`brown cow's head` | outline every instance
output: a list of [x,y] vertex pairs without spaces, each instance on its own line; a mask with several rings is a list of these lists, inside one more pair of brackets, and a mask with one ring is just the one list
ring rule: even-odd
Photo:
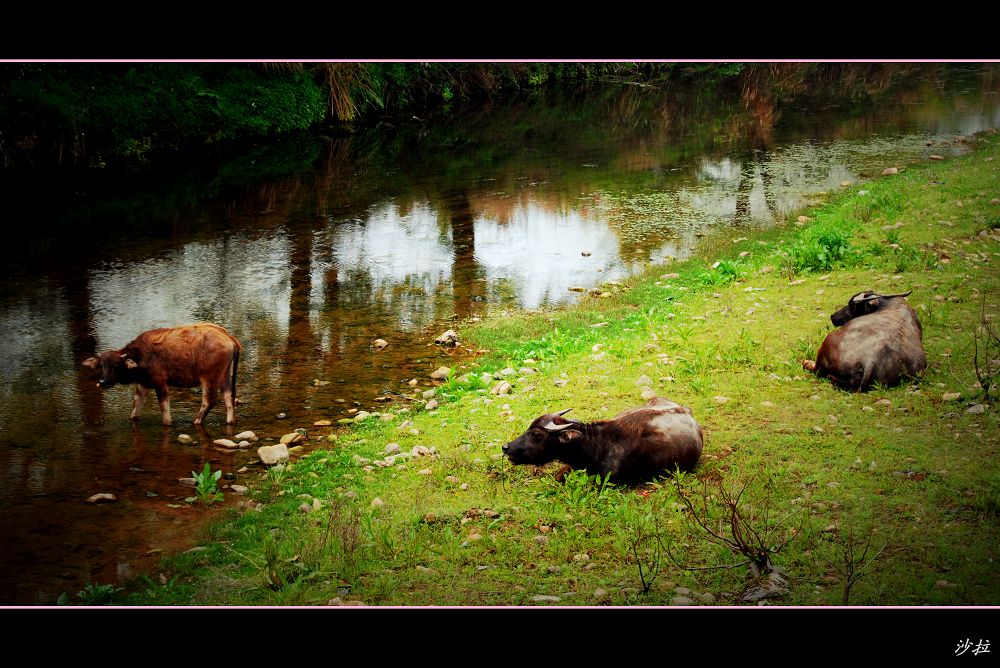
[[871,290],[867,290],[853,295],[846,306],[840,309],[831,315],[831,321],[836,326],[841,326],[855,318],[874,313],[886,306],[891,299],[908,296],[911,292],[892,295],[882,295]]
[[129,383],[130,372],[138,366],[136,362],[120,351],[109,351],[87,359],[81,365],[93,369],[100,368],[101,376],[97,386],[104,389],[112,388],[116,383]]
[[582,432],[578,428],[579,424],[560,417],[572,409],[566,409],[556,413],[543,415],[536,419],[520,437],[502,447],[503,453],[507,455],[512,464],[529,464],[542,465],[558,458],[562,445],[582,436]]

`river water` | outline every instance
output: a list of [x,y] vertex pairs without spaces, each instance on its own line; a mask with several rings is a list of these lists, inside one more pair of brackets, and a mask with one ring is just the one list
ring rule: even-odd
[[[130,423],[131,388],[100,391],[79,363],[93,353],[123,346],[143,330],[198,321],[219,322],[243,342],[236,429],[276,437],[319,420],[346,417],[351,409],[379,410],[375,398],[412,391],[405,381],[426,376],[454,355],[430,344],[438,333],[498,309],[546,309],[580,299],[570,286],[594,287],[656,262],[689,256],[699,235],[719,229],[770,225],[842,184],[967,148],[962,138],[1000,124],[1000,71],[995,66],[859,65],[801,81],[778,71],[770,81],[748,81],[727,92],[696,85],[666,89],[608,83],[576,97],[544,95],[425,122],[385,123],[345,138],[298,135],[142,172],[4,176],[0,204],[7,242],[0,251],[0,541],[0,604],[49,605],[89,582],[119,584],[153,568],[162,553],[189,546],[200,523],[225,510],[185,504],[192,490],[177,483],[207,462],[230,473],[255,459],[250,452],[223,453],[208,444],[231,433],[218,406],[200,434],[191,423],[201,395],[180,389],[172,396],[173,427],[161,427],[155,401],[149,400],[139,422]],[[91,505],[88,496],[110,491],[118,501]],[[176,438],[189,432],[203,445],[184,446]],[[390,343],[382,352],[371,347],[378,337]]]

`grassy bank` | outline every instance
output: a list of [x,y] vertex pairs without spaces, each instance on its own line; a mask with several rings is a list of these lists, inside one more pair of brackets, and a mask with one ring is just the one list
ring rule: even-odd
[[[241,482],[250,488],[244,500],[201,538],[203,549],[170,558],[158,575],[137,581],[117,600],[141,604],[232,604],[323,605],[336,598],[372,605],[596,605],[741,604],[750,590],[769,590],[771,605],[998,604],[1000,597],[995,561],[1000,555],[1000,436],[996,402],[985,398],[973,362],[978,340],[982,376],[985,338],[976,336],[982,307],[995,324],[1000,304],[1000,218],[997,135],[985,134],[967,157],[905,166],[899,173],[843,188],[820,205],[767,232],[739,232],[707,242],[699,260],[658,265],[620,285],[605,285],[575,307],[539,313],[504,313],[457,329],[464,343],[486,351],[437,388],[433,412],[413,402],[383,410],[388,419],[370,418],[334,435],[333,444],[279,467],[251,471]],[[578,420],[604,419],[641,402],[645,386],[691,408],[706,433],[703,461],[696,472],[637,489],[599,486],[577,473],[557,484],[550,468],[510,467],[499,450],[541,413],[572,407]],[[830,326],[829,315],[865,287],[888,293],[914,290],[909,299],[922,320],[929,368],[917,382],[861,394],[844,393],[802,371],[800,361],[812,357]],[[788,579],[782,591],[751,576],[743,555],[718,539],[730,538],[734,514]],[[432,452],[385,461],[391,443],[407,454],[419,445]],[[513,386],[511,395],[489,394],[501,376]],[[300,425],[325,442],[332,428]]]

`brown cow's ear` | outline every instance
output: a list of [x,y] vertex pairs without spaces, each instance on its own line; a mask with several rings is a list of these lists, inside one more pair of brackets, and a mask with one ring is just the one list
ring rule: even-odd
[[559,439],[560,443],[568,443],[573,440],[582,436],[582,432],[578,430],[574,429],[567,429],[560,432],[559,435]]
[[84,366],[95,370],[100,360],[96,357],[90,357],[82,362],[82,366]]
[[138,365],[134,360],[127,358],[125,360],[126,368],[129,369],[134,369],[138,367]]

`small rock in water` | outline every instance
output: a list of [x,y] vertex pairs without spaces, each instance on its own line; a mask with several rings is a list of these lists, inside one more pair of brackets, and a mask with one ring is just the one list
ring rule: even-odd
[[276,416],[276,419],[285,419],[287,418],[287,414],[283,412],[279,412]]
[[446,380],[449,375],[451,370],[449,367],[441,366],[435,371],[430,374],[430,377],[435,380]]
[[88,498],[87,501],[89,503],[95,503],[107,501],[116,501],[117,499],[115,495],[110,493],[97,493]]
[[369,418],[372,414],[366,411],[360,411],[354,415],[353,422],[355,423],[359,423]]
[[181,478],[177,480],[182,486],[197,487],[197,480],[194,478]]
[[305,439],[305,437],[300,433],[298,432],[292,432],[284,435],[280,438],[280,444],[287,445],[296,443]]
[[379,350],[383,349],[389,345],[389,343],[383,339],[380,338],[375,340],[372,344],[375,349]]
[[434,342],[439,345],[454,346],[458,346],[458,335],[453,329],[449,329],[436,338]]
[[179,442],[185,445],[191,444],[193,442],[193,438],[187,434],[181,434],[177,436]]
[[254,432],[248,430],[235,435],[232,439],[238,442],[245,440],[252,442],[259,440]]
[[230,489],[237,493],[241,494],[245,494],[247,492],[248,488],[242,485],[235,484],[230,486]]
[[315,422],[314,421],[314,426],[320,427],[323,426],[328,426],[332,425],[332,421],[330,420],[320,420]]
[[270,446],[261,446],[257,451],[259,457],[264,464],[269,465],[277,464],[283,462],[288,461],[289,457],[289,452],[286,444],[279,444]]
[[226,448],[237,448],[238,444],[232,440],[226,439],[215,439],[212,444]]

